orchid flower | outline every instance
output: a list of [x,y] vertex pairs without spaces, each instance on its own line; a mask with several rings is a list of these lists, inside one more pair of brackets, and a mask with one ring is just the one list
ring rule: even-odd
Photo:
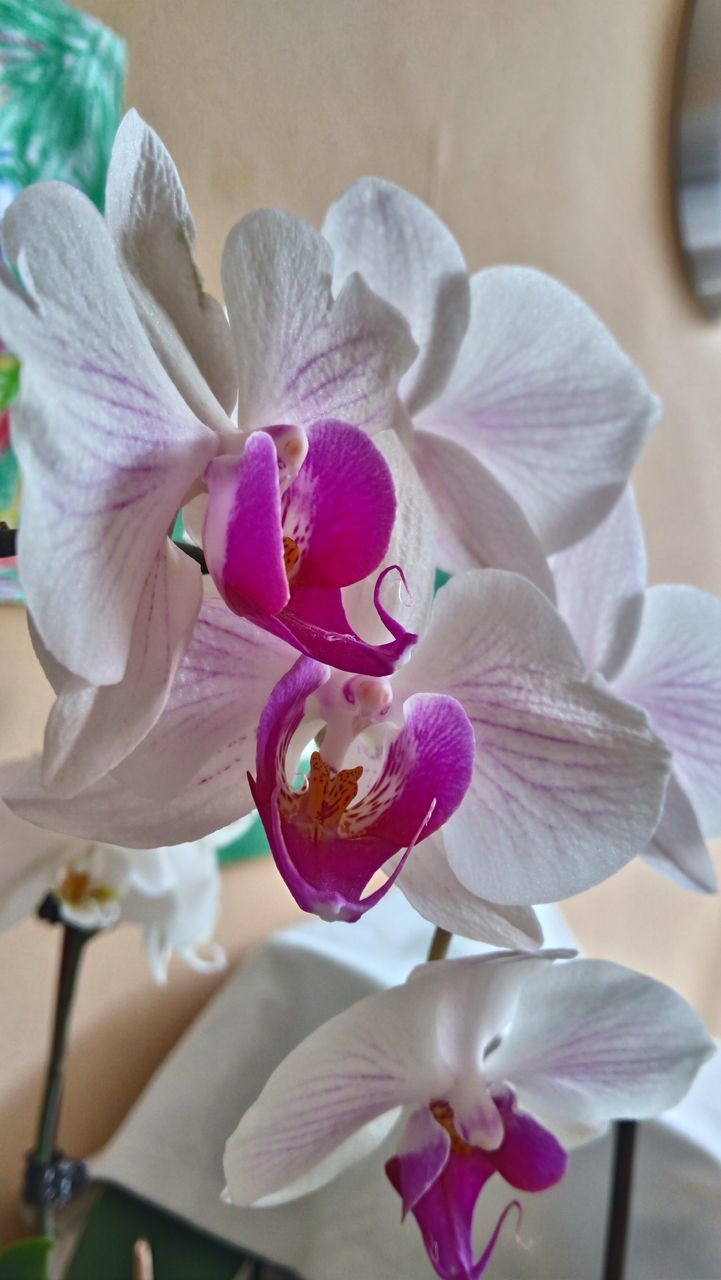
[[548,952],[535,955],[507,952],[438,962],[415,969],[404,986],[368,996],[310,1034],[278,1067],[227,1143],[224,1164],[230,1199],[238,1205],[274,1205],[316,1189],[380,1145],[395,1126],[396,1154],[385,1164],[388,1178],[402,1200],[403,1215],[414,1213],[435,1271],[445,1280],[475,1280],[485,1271],[505,1213],[479,1258],[474,1257],[472,1228],[476,1204],[486,1182],[497,1173],[519,1192],[537,1192],[557,1184],[567,1172],[567,1149],[596,1137],[616,1117],[646,1119],[679,1102],[714,1047],[700,1020],[682,998],[660,983],[609,962],[589,960],[550,964],[573,953]]
[[572,544],[594,527],[612,507],[658,415],[659,406],[636,369],[593,313],[570,291],[542,273],[525,267],[497,267],[469,276],[459,247],[449,230],[425,204],[401,188],[380,179],[366,177],[353,185],[328,211],[322,231],[334,251],[336,289],[353,272],[360,272],[372,289],[407,317],[419,353],[401,380],[399,392],[413,424],[406,423],[409,447],[440,518],[443,568],[454,570],[483,565],[521,572],[552,597],[553,586],[544,555]]
[[5,806],[0,805],[0,838],[3,846],[0,861],[0,930],[11,927],[36,910],[48,894],[52,893],[60,918],[67,924],[86,931],[102,930],[123,921],[139,925],[144,937],[153,974],[158,983],[165,984],[171,955],[176,954],[192,968],[210,972],[225,966],[224,950],[212,940],[218,917],[220,880],[213,841],[207,840],[154,849],[137,850],[81,840],[41,829],[13,815]]
[[[168,540],[177,512],[211,489],[221,490],[220,506],[231,525],[224,539],[212,498],[208,514],[212,560],[227,595],[237,580],[228,556],[247,557],[253,537],[268,536],[259,573],[234,596],[234,607],[249,593],[252,616],[279,610],[284,580],[273,579],[273,599],[264,598],[267,565],[284,569],[283,554],[298,578],[292,613],[306,623],[302,638],[288,625],[281,633],[301,648],[342,623],[337,589],[381,564],[395,505],[386,470],[359,429],[390,427],[397,411],[396,383],[415,352],[405,321],[355,276],[333,301],[331,249],[303,219],[269,210],[248,216],[230,234],[222,263],[230,326],[218,304],[202,291],[192,256],[194,226],[175,167],[156,135],[131,111],[119,130],[110,165],[105,222],[84,195],[61,183],[37,183],[14,200],[3,220],[3,248],[16,271],[0,266],[0,329],[26,370],[13,431],[25,483],[18,558],[39,654],[59,696],[45,751],[45,783],[66,795],[88,786],[127,756],[157,720],[194,626],[202,600],[200,570]],[[241,544],[238,504],[226,502],[229,472],[238,480],[237,500],[260,454],[265,464],[263,493],[273,508]],[[341,512],[324,490],[330,472],[325,447],[339,451],[349,509]],[[342,567],[328,547],[328,573],[318,570],[322,542],[338,535]],[[349,474],[356,465],[369,490],[365,504]],[[288,485],[282,497],[289,528],[279,527],[280,483]],[[254,431],[282,427],[259,444]],[[392,670],[396,651],[392,646],[380,668]],[[80,733],[79,721],[93,721],[93,733]],[[237,398],[238,426],[229,415]],[[73,608],[67,608],[68,584],[72,584]]]
[[388,549],[396,511],[396,500],[390,471],[380,451],[363,431],[343,423],[328,421],[315,424],[306,435],[295,427],[281,427],[251,434],[240,457],[224,456],[213,461],[206,472],[209,496],[203,539],[209,570],[229,607],[307,654],[347,671],[383,676],[391,672],[417,637],[405,631],[383,608],[379,594],[384,575],[380,573],[375,595],[377,612],[395,639],[375,646],[360,638],[351,627],[343,605],[342,588],[364,581],[380,564]]
[[[383,865],[423,915],[458,932],[474,934],[470,895],[508,907],[568,897],[610,875],[634,855],[655,829],[669,767],[666,750],[650,731],[645,716],[584,679],[583,663],[564,623],[542,593],[520,575],[480,569],[456,576],[436,596],[430,626],[409,661],[391,679],[345,678],[306,658],[279,680],[260,721],[253,794],[281,874],[301,906],[330,918],[355,919],[387,890],[389,883],[363,897],[373,873]],[[309,776],[296,786],[297,752],[315,735],[318,745],[312,756]]]
[[645,710],[653,729],[672,753],[672,769],[661,818],[650,842],[639,848],[647,862],[688,888],[710,892],[716,888],[715,873],[703,839],[721,835],[721,600],[692,587],[677,585],[646,587],[646,557],[642,526],[630,486],[606,520],[585,541],[552,559],[560,609],[579,646],[589,673],[597,673],[616,695]]
[[[114,771],[72,798],[58,798],[44,790],[37,765],[6,778],[1,791],[14,811],[39,825],[137,847],[196,838],[240,818],[257,803],[279,868],[300,906],[331,918],[356,919],[384,894],[387,884],[368,891],[373,874],[382,867],[423,915],[446,929],[502,945],[536,945],[541,936],[530,905],[571,895],[609,876],[647,844],[658,822],[668,768],[668,755],[640,712],[584,678],[584,665],[564,623],[543,594],[521,576],[488,569],[459,574],[436,595],[430,625],[407,663],[391,677],[347,676],[304,656],[208,599],[192,644],[179,668],[164,711],[144,740]],[[297,777],[299,754],[313,740],[310,777]],[[253,770],[252,796],[245,775]]]

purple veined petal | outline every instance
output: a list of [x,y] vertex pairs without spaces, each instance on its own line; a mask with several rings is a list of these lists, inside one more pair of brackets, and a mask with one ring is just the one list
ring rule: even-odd
[[446,1090],[452,1075],[438,1050],[433,1031],[435,1011],[418,995],[404,987],[372,994],[322,1025],[295,1048],[273,1073],[255,1103],[247,1111],[226,1146],[224,1168],[231,1200],[245,1206],[277,1195],[322,1166],[326,1182],[358,1158],[358,1147],[349,1141],[356,1134],[364,1155],[363,1130],[370,1122],[405,1105],[415,1105]]
[[112,685],[94,686],[69,673],[52,659],[30,621],[35,650],[58,696],[46,724],[43,758],[43,783],[55,796],[72,795],[87,788],[123,761],[147,735],[163,711],[170,690],[191,639],[202,600],[201,577],[196,566],[166,539],[150,570],[142,591],[132,634],[126,670],[122,680]]
[[547,552],[558,551],[585,536],[614,505],[659,414],[659,404],[638,371],[593,312],[571,291],[538,271],[523,267],[499,267],[477,273],[471,280],[471,320],[453,373],[442,395],[419,416],[418,426],[446,434],[476,453],[517,500]]
[[517,502],[488,469],[463,445],[430,431],[415,431],[413,456],[424,484],[437,513],[440,531],[440,566],[452,572],[481,567],[504,569],[518,573],[529,579],[553,601],[555,597],[553,579],[541,545]]
[[557,607],[567,624],[582,655],[588,673],[598,672],[611,682],[628,659],[638,635],[643,610],[647,568],[643,531],[632,488],[629,484],[610,513],[592,533],[569,549],[554,556],[551,565],[556,586]]
[[195,244],[195,226],[175,164],[159,137],[134,109],[123,117],[114,142],[106,184],[105,215],[136,310],[161,363],[200,420],[222,432],[232,428],[228,416],[237,399],[237,376],[229,326],[221,305],[202,289],[202,282],[192,255]]
[[[23,517],[19,543],[20,568],[28,604],[41,637],[53,656],[73,673],[95,684],[116,684],[125,672],[142,590],[181,502],[217,448],[217,437],[193,415],[159,363],[138,320],[117,265],[111,239],[99,214],[82,194],[63,183],[42,183],[23,192],[4,215],[3,244],[30,293],[24,295],[7,268],[0,273],[0,328],[26,368],[22,398],[13,413],[13,441],[24,473]],[[72,583],[74,608],[67,608],[68,583]]]
[[444,830],[444,841],[452,871],[470,890],[494,902],[519,905],[558,900],[604,879],[644,848],[658,823],[669,766],[668,754],[637,710],[583,679],[583,663],[564,623],[543,594],[522,577],[491,569],[454,576],[437,594],[430,628],[410,661],[393,679],[400,695],[413,687],[446,692],[461,702],[476,732],[476,749],[473,778],[465,799]]
[[397,848],[409,844],[421,830],[424,836],[430,836],[444,824],[462,801],[471,780],[474,751],[473,732],[463,709],[455,699],[441,695],[417,694],[408,699],[403,705],[404,725],[389,745],[383,766],[372,786],[347,812],[343,828],[344,834],[367,837],[377,836]]
[[165,799],[177,795],[219,753],[230,751],[237,760],[243,751],[244,774],[254,764],[256,728],[266,702],[275,684],[297,659],[296,651],[227,609],[220,600],[209,599],[203,604],[191,641],[170,688],[166,705],[152,730],[115,772],[116,779],[140,794]]
[[646,592],[640,631],[633,652],[614,684],[614,691],[645,709],[653,727],[673,753],[673,766],[678,780],[694,809],[702,832],[706,838],[721,834],[721,600],[691,586],[656,586]]
[[247,215],[230,232],[222,259],[222,278],[237,355],[239,382],[238,423],[247,430],[287,421],[306,428],[321,419],[345,420],[372,433],[392,425],[396,407],[398,381],[417,353],[403,317],[377,297],[357,275],[350,278],[334,302],[331,291],[332,252],[318,231],[296,215],[268,209]]
[[[377,433],[373,441],[386,460],[392,477],[396,495],[396,516],[386,557],[386,564],[403,566],[403,576],[387,574],[383,581],[380,596],[381,603],[392,616],[399,619],[409,633],[421,633],[427,625],[434,592],[438,533],[432,508],[422,483],[408,452],[394,430]],[[343,603],[354,631],[365,639],[380,645],[386,637],[386,631],[374,603],[378,575],[375,571],[364,580],[344,589]]]
[[209,493],[203,531],[203,545],[210,573],[227,604],[237,613],[279,613],[291,597],[285,568],[277,451],[272,438],[262,430],[250,435],[240,456],[218,456],[208,467],[205,477]]
[[715,892],[717,888],[716,874],[693,808],[676,775],[672,772],[667,788],[661,819],[652,839],[643,852],[644,861],[682,887],[693,891],[709,893]]
[[388,549],[396,511],[396,499],[391,472],[380,451],[365,433],[345,423],[327,421],[318,423],[308,432],[308,454],[297,476],[283,496],[283,531],[286,538],[290,538],[299,552],[299,559],[291,574],[291,587],[343,587],[357,582],[378,569]]
[[12,812],[40,827],[85,839],[124,847],[145,849],[196,840],[228,825],[251,812],[254,807],[247,781],[247,769],[252,757],[253,743],[244,736],[242,740],[216,752],[183,790],[173,798],[159,803],[157,797],[143,796],[124,785],[111,773],[73,797],[58,797],[49,793],[42,783],[40,756],[21,761],[2,791],[3,798]]
[[687,1091],[700,1067],[715,1049],[701,1021],[682,997],[660,983],[607,961],[581,960],[569,964],[544,968],[529,975],[520,992],[511,1026],[484,1064],[487,1078],[510,1084],[521,1108],[530,1112],[557,1135],[572,1141],[574,1126],[594,1130],[615,1118],[646,1119],[676,1104]]
[[370,176],[355,183],[329,208],[322,231],[334,250],[334,284],[336,292],[353,272],[359,273],[375,293],[397,308],[406,319],[420,351],[401,381],[400,394],[412,414],[439,395],[448,380],[470,319],[470,295],[467,269],[458,243],[434,212],[415,196],[392,183]]
[[435,925],[464,937],[476,939],[497,947],[534,949],[543,943],[543,933],[535,912],[529,907],[502,907],[486,901],[469,891],[455,876],[449,865],[443,842],[443,833],[441,829],[432,836],[423,839],[414,850],[412,858],[407,861],[397,881],[398,887],[418,913]]

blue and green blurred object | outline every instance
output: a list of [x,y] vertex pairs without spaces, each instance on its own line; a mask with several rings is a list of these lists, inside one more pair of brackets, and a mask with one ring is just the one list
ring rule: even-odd
[[97,20],[57,0],[0,0],[0,181],[21,188],[41,179],[61,179],[79,187],[102,209],[106,173],[122,107],[127,50],[121,38]]
[[[59,0],[0,0],[0,215],[21,188],[41,179],[60,179],[80,188],[102,209],[107,168],[122,109],[126,64],[126,43],[102,23]],[[10,442],[10,408],[19,388],[19,365],[2,347],[0,332],[0,520],[16,528],[20,503],[20,476]],[[0,600],[21,600],[16,566],[0,564]]]

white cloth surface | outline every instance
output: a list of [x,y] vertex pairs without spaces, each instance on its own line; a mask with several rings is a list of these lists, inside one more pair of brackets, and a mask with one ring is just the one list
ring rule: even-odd
[[[434,1276],[412,1216],[400,1226],[400,1203],[382,1171],[393,1141],[326,1187],[287,1206],[245,1211],[221,1202],[224,1143],[279,1061],[312,1029],[370,991],[400,982],[425,955],[433,932],[397,891],[355,925],[304,923],[275,936],[225,984],[155,1075],[141,1099],[107,1147],[90,1162],[93,1176],[120,1186],[195,1225],[200,1230],[291,1268],[306,1280],[426,1280]],[[632,1222],[626,1280],[721,1280],[721,1066],[718,1054],[702,1071],[689,1097],[659,1122],[643,1124],[637,1149]],[[525,1208],[518,1247],[510,1220],[505,1226],[487,1275],[494,1280],[587,1280],[601,1273],[612,1142],[608,1137],[572,1153],[568,1174],[559,1186],[538,1195],[517,1195]],[[475,1216],[480,1250],[504,1205],[517,1194],[495,1177],[483,1191]],[[547,946],[569,946],[574,942],[559,914],[552,908],[541,911]],[[481,945],[454,938],[452,955],[484,950]]]

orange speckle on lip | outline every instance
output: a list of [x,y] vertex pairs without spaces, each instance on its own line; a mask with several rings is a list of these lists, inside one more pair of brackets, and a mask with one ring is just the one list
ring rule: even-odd
[[306,823],[310,837],[316,840],[326,834],[335,834],[346,811],[357,795],[359,780],[363,773],[363,766],[357,766],[348,769],[334,770],[325,762],[319,752],[315,751],[311,756],[310,771],[305,788],[299,792],[286,794],[282,802],[283,816],[287,819],[295,819]]
[[451,1150],[457,1154],[468,1155],[475,1149],[461,1137],[455,1126],[453,1109],[446,1100],[435,1100],[430,1103],[430,1110],[437,1122],[446,1130],[451,1140]]
[[296,541],[287,535],[283,537],[283,550],[285,570],[289,582],[297,570],[301,557],[301,551]]

